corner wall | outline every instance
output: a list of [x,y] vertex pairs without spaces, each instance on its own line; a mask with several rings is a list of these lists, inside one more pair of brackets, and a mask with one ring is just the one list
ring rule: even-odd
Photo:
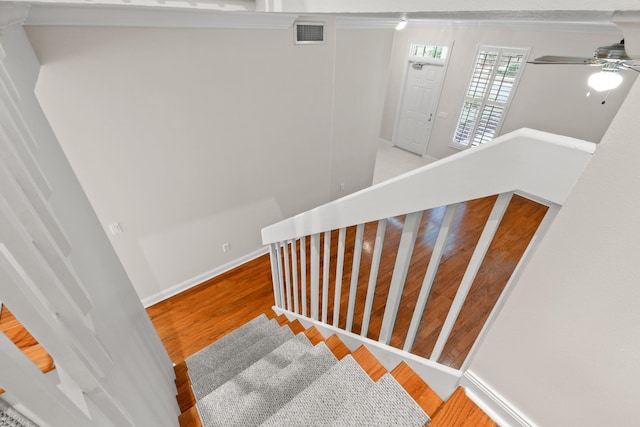
[[470,366],[471,372],[539,426],[574,426],[631,425],[637,416],[637,386],[640,382],[640,336],[637,329],[640,324],[638,273],[640,230],[638,215],[640,209],[638,160],[640,156],[640,123],[637,119],[640,109],[640,81],[636,81],[604,137],[593,158],[531,260]]
[[[82,28],[33,27],[26,29],[43,66],[36,93],[105,230],[109,223],[120,222],[124,233],[109,237],[141,299],[151,300],[175,287],[261,249],[260,228],[340,196],[339,183],[345,183],[345,194],[371,184],[381,107],[384,94],[379,80],[386,80],[387,67],[367,73],[361,63],[388,63],[392,32],[376,30],[382,47],[359,42],[360,34],[335,29],[333,18],[321,17],[327,22],[325,45],[295,46],[291,30]],[[355,42],[362,51],[355,59],[335,54]],[[350,90],[334,92],[334,81]],[[232,250],[223,254],[222,245],[228,241]]]

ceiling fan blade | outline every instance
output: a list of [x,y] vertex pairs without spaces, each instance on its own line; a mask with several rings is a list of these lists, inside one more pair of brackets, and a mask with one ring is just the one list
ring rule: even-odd
[[560,56],[556,56],[546,55],[527,62],[533,64],[566,64],[589,65],[598,65],[601,63],[599,61],[593,58],[579,57]]

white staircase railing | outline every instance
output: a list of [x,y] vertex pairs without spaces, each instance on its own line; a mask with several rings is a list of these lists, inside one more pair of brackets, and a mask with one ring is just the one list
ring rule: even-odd
[[[595,144],[589,142],[528,129],[521,129],[496,139],[490,143],[457,154],[277,223],[262,230],[263,243],[270,246],[275,305],[275,310],[339,335],[348,343],[355,345],[365,342],[375,351],[386,352],[393,361],[404,360],[425,377],[437,392],[446,398],[453,390],[458,378],[468,365],[478,344],[483,338],[530,255],[570,192],[595,150]],[[438,363],[471,287],[512,197],[515,193],[550,207],[544,217],[460,369],[455,371]],[[498,196],[465,271],[434,347],[428,360],[409,353],[413,347],[458,206],[464,202],[494,195]],[[408,328],[402,350],[389,347],[399,309],[405,282],[423,212],[434,208],[447,206],[445,212]],[[388,218],[405,215],[400,241],[395,251],[395,261],[377,342],[367,338]],[[352,333],[363,244],[364,224],[377,221],[377,231],[372,251],[368,282],[359,336]],[[342,283],[344,275],[345,255],[352,259],[345,327],[339,328]],[[356,226],[352,253],[345,254],[346,228]],[[333,264],[331,238],[333,230],[338,230]],[[309,277],[307,277],[307,244],[309,248]],[[333,301],[329,301],[331,285],[335,291]],[[330,283],[330,278],[335,272],[335,283]],[[376,353],[384,362],[386,356]]]

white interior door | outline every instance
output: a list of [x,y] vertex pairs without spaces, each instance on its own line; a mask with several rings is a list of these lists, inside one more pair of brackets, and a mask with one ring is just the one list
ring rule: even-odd
[[426,153],[432,127],[435,117],[445,68],[444,64],[436,64],[411,62],[408,67],[399,115],[396,124],[394,145],[422,156]]

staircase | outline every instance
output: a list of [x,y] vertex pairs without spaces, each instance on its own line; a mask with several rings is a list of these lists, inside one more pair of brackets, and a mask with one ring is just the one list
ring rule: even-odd
[[336,335],[326,338],[314,327],[306,329],[298,320],[291,322],[283,315],[270,319],[263,314],[190,357],[176,368],[180,404],[184,411],[179,419],[181,426],[221,426],[344,425],[452,426],[477,425],[495,426],[496,424],[458,389],[446,403],[403,361],[389,373],[363,344],[352,352]]

